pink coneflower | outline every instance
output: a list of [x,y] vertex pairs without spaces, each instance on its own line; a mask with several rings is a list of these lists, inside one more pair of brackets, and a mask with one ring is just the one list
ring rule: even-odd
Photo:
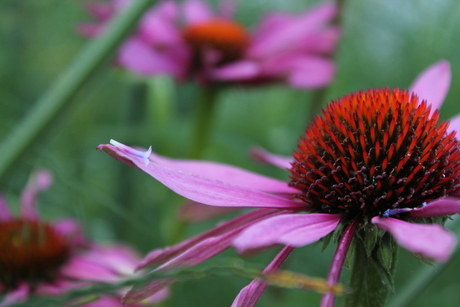
[[[441,217],[460,212],[458,194],[460,178],[460,143],[456,137],[457,119],[453,127],[447,122],[439,122],[439,112],[431,109],[428,102],[419,98],[429,97],[436,108],[441,105],[450,83],[450,65],[444,61],[432,66],[418,78],[412,88],[417,90],[417,94],[403,90],[376,89],[351,94],[330,103],[306,130],[292,159],[259,153],[266,162],[289,169],[291,175],[288,183],[222,164],[198,161],[176,161],[153,154],[150,149],[146,152],[139,151],[114,141],[98,147],[121,161],[144,171],[177,193],[193,201],[213,206],[260,208],[219,225],[214,229],[173,246],[151,252],[140,264],[139,268],[161,264],[154,270],[162,271],[195,265],[234,245],[239,252],[256,251],[278,244],[285,246],[264,272],[276,271],[294,248],[310,244],[336,231],[338,246],[331,265],[328,281],[332,286],[338,282],[343,264],[351,243],[355,242],[355,254],[364,249],[370,259],[383,267],[394,265],[391,235],[398,244],[416,254],[440,261],[447,261],[456,245],[456,236],[428,218]],[[241,291],[232,306],[253,306],[266,288],[266,284],[261,280],[256,279]],[[127,302],[140,299],[171,283],[174,279],[159,279],[143,289],[128,293],[125,298]],[[326,293],[320,306],[333,306],[334,294]]]
[[[212,82],[265,83],[285,80],[291,86],[311,89],[325,86],[332,81],[336,66],[327,56],[335,50],[335,46],[340,34],[339,28],[330,24],[338,12],[336,6],[331,3],[321,4],[299,15],[278,12],[268,14],[254,30],[250,31],[231,17],[233,2],[227,1],[222,2],[220,12],[215,14],[206,3],[198,0],[187,0],[182,3],[170,1],[162,1],[144,14],[135,31],[122,45],[117,56],[117,62],[122,66],[136,73],[143,75],[168,74],[180,80],[190,77],[197,77],[200,82],[207,83]],[[97,24],[83,24],[79,26],[79,32],[90,37],[98,36],[104,29],[112,16],[125,8],[131,2],[128,0],[114,0],[108,3],[93,3],[88,6],[88,10],[98,22]]]
[[[134,269],[140,258],[137,254],[128,247],[119,245],[105,246],[100,246],[90,242],[84,237],[78,222],[71,219],[63,219],[50,223],[40,220],[36,208],[36,199],[39,192],[47,189],[51,183],[52,179],[50,173],[44,170],[39,170],[32,175],[29,183],[23,191],[21,196],[20,217],[15,217],[11,215],[4,199],[0,195],[0,293],[6,296],[0,306],[5,306],[25,301],[31,295],[50,296],[63,295],[67,292],[82,287],[86,287],[96,283],[118,283],[129,277],[133,276]],[[114,306],[121,306],[120,293],[113,296],[104,295],[98,300],[83,306],[93,307]],[[150,303],[167,297],[167,290],[165,289],[149,299]]]

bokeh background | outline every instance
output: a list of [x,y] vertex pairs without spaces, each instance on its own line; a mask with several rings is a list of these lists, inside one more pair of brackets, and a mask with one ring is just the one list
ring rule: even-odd
[[[0,188],[11,204],[17,204],[20,192],[33,168],[42,167],[50,169],[55,177],[55,185],[40,197],[40,212],[48,219],[69,216],[78,219],[84,226],[89,237],[100,242],[123,242],[131,245],[142,253],[170,244],[176,217],[175,212],[182,200],[146,174],[122,164],[95,149],[98,144],[114,139],[127,144],[145,147],[152,145],[156,153],[184,159],[190,142],[190,125],[198,93],[195,83],[176,85],[165,77],[146,81],[114,67],[109,57],[106,64],[85,82],[84,86],[59,114],[52,123],[0,179]],[[313,114],[314,107],[353,91],[377,87],[408,88],[419,72],[440,59],[446,59],[451,63],[453,75],[451,89],[441,110],[442,120],[460,112],[460,2],[456,0],[423,1],[419,0],[345,0],[342,14],[343,36],[337,51],[337,77],[319,101],[317,95],[305,91],[289,89],[281,85],[248,88],[240,86],[226,89],[220,93],[209,144],[203,154],[203,159],[227,163],[287,180],[287,173],[253,162],[248,154],[251,147],[257,145],[277,154],[290,155]],[[78,0],[1,0],[0,5],[0,142],[11,132],[43,94],[61,77],[61,73],[89,42],[75,32],[77,24],[91,19],[83,9],[85,2]],[[202,278],[177,284],[169,306],[229,306],[240,289],[249,282],[241,277],[223,276]],[[409,306],[458,306],[460,299],[460,257],[456,258],[438,277],[434,278]],[[248,27],[253,26],[265,12],[276,10],[300,12],[318,1],[296,0],[239,0],[235,18]],[[334,248],[332,243],[323,253],[321,244],[296,249],[283,268],[315,276],[326,277]],[[259,302],[259,306],[314,306],[319,304],[320,294],[290,289],[286,290],[271,287]],[[396,294],[410,283],[427,266],[401,249],[396,274]],[[185,238],[208,228],[230,215],[209,221],[188,225]],[[163,103],[175,116],[164,121],[156,115],[155,103]],[[276,252],[270,251],[262,255],[244,260],[264,266]],[[238,257],[233,250],[228,250],[222,257]],[[344,269],[343,282],[347,282],[347,269]]]

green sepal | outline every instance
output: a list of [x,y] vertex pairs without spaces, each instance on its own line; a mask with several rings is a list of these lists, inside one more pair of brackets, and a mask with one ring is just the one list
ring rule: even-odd
[[385,234],[382,238],[378,249],[376,255],[377,253],[377,258],[378,260],[383,266],[386,270],[390,270],[393,266],[394,256],[393,256],[396,252],[397,247],[393,239],[389,234]]
[[367,224],[363,230],[365,234],[363,241],[367,257],[371,257],[372,253],[372,252],[377,244],[381,239],[383,233],[376,225],[372,224]]

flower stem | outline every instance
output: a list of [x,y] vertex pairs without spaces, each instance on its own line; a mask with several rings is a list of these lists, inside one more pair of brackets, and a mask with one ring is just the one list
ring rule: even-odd
[[[378,245],[376,245],[369,255],[362,240],[356,239],[354,247],[354,259],[350,284],[352,291],[346,298],[345,307],[380,307],[384,305],[391,288],[392,282],[391,282],[396,260],[396,248],[391,255],[391,264],[389,268],[385,268],[379,260],[378,255],[381,251],[378,249],[385,248]],[[361,237],[365,238],[365,232]]]
[[191,147],[189,155],[190,159],[199,159],[201,156],[206,146],[211,133],[211,128],[213,121],[213,115],[215,107],[218,90],[214,87],[208,86],[210,87],[202,87],[202,91],[197,103],[193,126]]
[[[336,285],[338,283],[343,265],[354,235],[358,224],[358,220],[354,220],[346,229],[341,239],[333,258],[327,281],[330,286]],[[331,307],[334,305],[335,297],[334,293],[328,292],[323,295],[320,306],[323,307]]]
[[38,101],[25,117],[6,137],[0,146],[0,176],[4,174],[24,153],[31,143],[36,140],[43,131],[58,114],[58,113],[71,99],[82,86],[85,82],[107,58],[118,45],[133,26],[145,10],[152,4],[152,0],[140,0],[133,1],[129,8],[122,13],[113,20],[103,35],[99,38],[90,42],[77,57],[73,63],[61,74],[55,83]]

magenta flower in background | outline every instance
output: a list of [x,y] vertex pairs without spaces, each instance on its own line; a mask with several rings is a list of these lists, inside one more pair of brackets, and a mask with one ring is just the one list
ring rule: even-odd
[[[182,3],[171,1],[162,1],[144,14],[135,32],[120,46],[117,58],[118,64],[138,74],[145,75],[168,74],[180,81],[193,76],[203,83],[216,82],[232,82],[257,84],[269,82],[284,81],[294,87],[311,89],[325,86],[331,82],[335,73],[335,63],[327,57],[335,50],[340,34],[340,29],[330,24],[338,12],[334,3],[320,4],[301,14],[296,15],[287,13],[275,12],[268,14],[253,31],[249,31],[231,17],[234,5],[232,1],[222,1],[220,10],[216,15],[205,2],[197,0],[187,0]],[[81,24],[78,31],[87,37],[95,37],[102,32],[112,16],[125,8],[131,2],[128,0],[113,0],[109,2],[97,2],[89,5],[88,10],[98,22],[94,24]]]
[[[409,91],[382,89],[364,91],[348,95],[328,105],[307,129],[292,159],[258,151],[258,157],[266,162],[289,170],[291,175],[288,183],[230,166],[211,162],[174,160],[158,156],[150,151],[142,152],[117,142],[97,147],[120,161],[144,171],[177,193],[193,201],[211,206],[257,208],[232,220],[222,223],[209,231],[167,248],[154,250],[145,257],[137,268],[159,265],[154,271],[166,271],[195,265],[234,245],[241,254],[280,244],[285,246],[264,272],[269,273],[277,270],[295,247],[303,246],[319,240],[336,230],[339,240],[328,278],[329,285],[337,284],[346,255],[354,238],[362,239],[371,252],[386,248],[384,242],[394,239],[397,243],[415,254],[443,262],[448,260],[456,244],[455,236],[430,218],[443,217],[460,212],[458,192],[460,188],[460,143],[455,135],[460,126],[460,120],[456,118],[451,122],[439,122],[439,109],[450,85],[450,66],[445,60],[432,66],[419,76]],[[256,279],[240,292],[232,306],[254,306],[267,286],[262,280]],[[125,297],[125,302],[138,301],[174,282],[174,278],[162,278],[151,283],[146,287],[129,292]],[[326,292],[320,306],[334,306],[334,294]]]
[[[0,196],[0,293],[6,296],[0,306],[6,306],[25,301],[30,295],[49,296],[57,296],[78,288],[89,286],[96,283],[118,283],[129,277],[133,277],[134,269],[140,258],[136,253],[126,246],[118,245],[105,246],[92,243],[85,238],[78,222],[71,219],[63,219],[50,223],[41,220],[38,216],[36,205],[38,193],[47,189],[52,184],[52,176],[48,171],[40,170],[32,175],[29,183],[22,192],[19,217],[12,216],[3,197]],[[99,300],[83,305],[89,307],[122,306],[120,299],[120,294],[109,296],[104,294]],[[167,298],[167,289],[164,289],[148,299],[149,303]]]

